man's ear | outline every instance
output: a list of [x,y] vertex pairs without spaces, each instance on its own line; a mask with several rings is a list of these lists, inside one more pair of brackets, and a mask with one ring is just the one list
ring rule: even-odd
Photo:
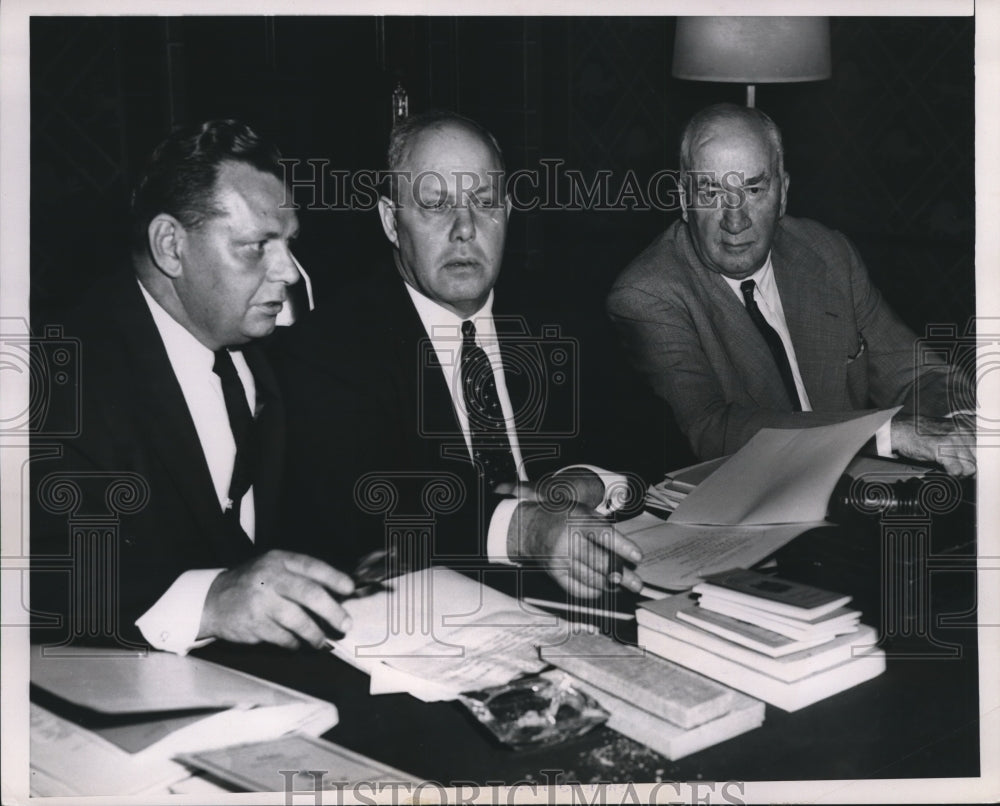
[[183,226],[178,220],[168,214],[160,213],[151,220],[147,230],[149,248],[152,259],[158,268],[168,277],[175,279],[182,274],[181,254],[185,233]]
[[395,205],[387,196],[380,196],[378,203],[379,213],[384,232],[388,240],[395,246],[399,247],[396,223],[396,210]]
[[781,181],[781,193],[779,211],[779,218],[784,216],[786,210],[788,189],[790,181],[790,177],[787,173],[783,173]]

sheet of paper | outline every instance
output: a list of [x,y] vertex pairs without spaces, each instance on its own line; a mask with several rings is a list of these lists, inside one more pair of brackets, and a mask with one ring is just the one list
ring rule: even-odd
[[165,758],[129,754],[91,732],[31,702],[30,707],[30,740],[31,794],[39,796],[99,795],[131,795],[147,793],[167,793],[169,785],[189,777],[190,773],[183,766]]
[[142,756],[169,758],[179,753],[206,750],[231,745],[236,737],[243,742],[262,741],[298,731],[322,733],[337,723],[337,710],[332,704],[319,702],[307,702],[248,709],[232,709],[214,715],[174,732],[156,744],[141,752]]
[[521,673],[543,669],[536,650],[540,643],[564,641],[570,625],[557,616],[537,610],[458,572],[444,568],[430,568],[392,579],[390,589],[362,599],[348,599],[344,604],[355,624],[350,633],[334,645],[335,653],[372,675],[372,693],[405,690],[423,699],[453,698],[460,692],[506,683]]
[[115,649],[61,647],[59,656],[43,655],[41,645],[31,647],[30,676],[32,683],[65,700],[100,712],[117,714],[210,708],[225,708],[236,705],[278,705],[302,701],[295,693],[248,675],[196,658],[151,650],[143,655],[127,654]]
[[642,549],[644,559],[636,571],[646,585],[673,591],[685,590],[698,583],[703,575],[738,567],[750,567],[809,529],[831,524],[823,521],[805,523],[734,526],[700,525],[675,523],[672,518],[668,521],[659,521],[627,535]]
[[[219,777],[245,791],[268,792],[289,792],[288,777],[292,779],[291,790],[307,794],[360,782],[384,782],[416,783],[419,779],[338,745],[308,736],[293,734],[276,740],[256,743],[246,743],[212,751],[188,754],[181,757],[185,763]],[[319,782],[308,770],[323,771]],[[282,775],[281,770],[296,771],[296,775]]]
[[710,475],[679,504],[670,519],[671,523],[706,524],[771,524],[821,521],[825,517],[829,500],[837,481],[860,448],[898,411],[899,407],[862,416],[842,423],[802,429],[762,429],[732,457]]

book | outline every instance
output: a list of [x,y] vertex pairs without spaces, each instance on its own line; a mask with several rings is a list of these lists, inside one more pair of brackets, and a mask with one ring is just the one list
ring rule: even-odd
[[680,619],[694,624],[704,630],[772,657],[779,657],[828,642],[835,636],[831,634],[805,640],[799,640],[768,630],[763,627],[699,607],[679,611],[677,615]]
[[583,681],[579,681],[574,684],[598,701],[610,714],[607,726],[661,754],[669,760],[674,761],[696,752],[752,730],[763,724],[765,713],[764,703],[735,691],[731,708],[727,713],[689,729],[685,729],[655,716],[624,699]]
[[726,656],[713,653],[664,633],[660,633],[640,624],[638,631],[639,644],[650,651],[714,678],[723,683],[789,712],[796,711],[880,675],[885,669],[885,653],[874,646],[864,650],[857,656],[792,682],[786,682],[739,663]]
[[826,616],[812,622],[803,621],[747,607],[731,601],[708,595],[702,594],[699,600],[700,611],[712,612],[755,625],[796,640],[808,640],[820,637],[830,637],[855,630],[860,621],[860,611],[839,608]]
[[[417,784],[421,779],[338,745],[300,732],[265,741],[236,744],[213,750],[182,754],[177,759],[192,768],[206,772],[244,792],[311,792],[335,790],[348,784],[382,782]],[[290,781],[281,770],[292,776]]]
[[[839,636],[821,645],[801,650],[775,658],[732,642],[679,618],[678,612],[682,610],[689,612],[697,607],[693,600],[683,594],[662,599],[642,602],[637,609],[636,616],[639,626],[655,632],[669,635],[684,642],[784,682],[793,682],[852,658],[860,648],[875,645],[878,633],[871,626],[861,625],[852,633]],[[679,658],[663,656],[685,666],[689,665]],[[650,647],[646,647],[656,654],[663,654]]]
[[704,581],[693,588],[695,592],[709,594],[760,609],[784,615],[808,620],[827,614],[847,604],[852,598],[815,587],[782,579],[758,572],[742,569],[735,569],[704,577]]
[[736,693],[731,689],[669,661],[636,648],[621,644],[602,634],[577,633],[560,645],[541,647],[540,654],[543,659],[573,676],[613,695],[627,699],[638,708],[683,728],[690,728],[720,716],[731,710]]

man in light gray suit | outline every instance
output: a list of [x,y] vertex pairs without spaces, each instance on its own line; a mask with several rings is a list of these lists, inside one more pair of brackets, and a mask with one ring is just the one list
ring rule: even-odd
[[734,452],[763,427],[806,427],[846,420],[865,408],[904,406],[877,438],[879,452],[939,463],[951,474],[963,476],[975,473],[974,438],[965,413],[955,412],[952,400],[972,400],[969,382],[944,362],[915,366],[915,335],[898,319],[869,280],[864,264],[852,244],[841,234],[812,221],[785,216],[789,178],[784,169],[782,140],[777,126],[761,111],[722,103],[701,111],[687,124],[681,144],[682,217],[635,259],[617,280],[608,298],[608,312],[620,330],[629,359],[670,407],[697,455],[705,459]]

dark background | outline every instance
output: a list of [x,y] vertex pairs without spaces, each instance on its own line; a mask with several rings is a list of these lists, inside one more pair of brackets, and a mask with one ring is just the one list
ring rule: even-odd
[[[31,25],[31,237],[32,314],[43,320],[125,259],[127,192],[149,150],[176,124],[216,117],[240,117],[275,139],[287,157],[328,160],[330,169],[379,170],[390,125],[391,93],[399,80],[408,92],[411,113],[434,107],[455,109],[480,121],[497,134],[510,169],[537,168],[541,159],[560,159],[589,178],[599,169],[611,169],[613,196],[630,168],[643,186],[654,171],[675,167],[681,125],[697,108],[721,100],[743,102],[743,85],[688,82],[670,78],[675,18],[576,18],[316,17],[33,18]],[[832,19],[833,78],[815,83],[758,86],[757,103],[785,132],[790,215],[812,217],[851,236],[891,305],[919,335],[932,323],[951,324],[962,334],[974,312],[974,18],[836,18]],[[513,298],[512,308],[559,323],[564,334],[581,339],[585,433],[603,432],[608,443],[651,446],[652,472],[679,465],[684,451],[657,406],[622,372],[602,302],[617,273],[678,215],[676,211],[644,210],[514,212],[498,299]],[[319,302],[388,252],[376,215],[373,211],[303,210],[298,256],[313,278]],[[609,456],[595,443],[596,459]]]

